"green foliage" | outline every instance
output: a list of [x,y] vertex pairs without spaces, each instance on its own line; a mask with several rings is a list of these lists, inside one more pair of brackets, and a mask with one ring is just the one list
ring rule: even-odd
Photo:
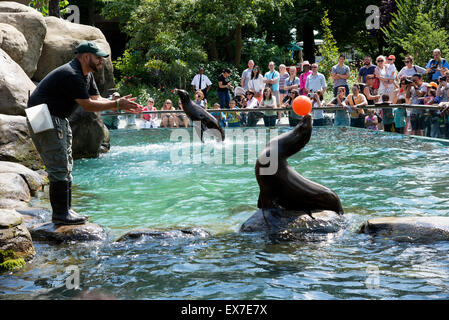
[[[48,16],[49,14],[49,0],[33,0],[29,2],[29,6],[34,8],[41,12],[43,16]],[[67,13],[67,9],[66,9],[70,2],[66,0],[62,0],[59,2],[60,14],[62,16]]]
[[[158,108],[162,107],[163,103],[166,99],[171,99],[177,107],[178,96],[171,93],[171,89],[175,88],[182,88],[191,91],[191,81],[198,70],[192,70],[192,72],[187,79],[178,79],[179,81],[171,86],[161,86],[157,87],[153,86],[149,82],[145,81],[141,78],[135,76],[131,73],[124,75],[117,83],[118,88],[121,95],[131,94],[136,97],[139,104],[145,104],[150,96],[155,100],[155,106]],[[229,68],[231,71],[231,77],[230,81],[233,86],[238,86],[240,82],[240,75],[238,69],[224,62],[213,61],[202,66],[212,83],[212,87],[209,92],[208,97],[208,101],[209,105],[219,101],[216,90],[218,83],[218,77],[224,68]],[[124,66],[129,66],[129,64],[125,64]]]
[[331,22],[328,16],[328,12],[326,10],[321,20],[322,36],[324,42],[320,47],[320,53],[323,59],[320,63],[320,72],[324,74],[325,76],[327,80],[330,76],[332,68],[338,61],[339,53],[338,49],[337,44],[332,33]]
[[411,31],[405,39],[399,39],[399,40],[403,47],[404,51],[412,55],[414,59],[415,64],[425,66],[430,58],[433,56],[432,53],[435,48],[439,48],[443,54],[449,54],[449,37],[447,31],[442,28],[435,28],[434,24],[430,17],[430,13],[418,13],[416,20],[411,25]]
[[[449,26],[449,3],[445,0],[396,0],[398,11],[392,14],[393,18],[389,25],[382,29],[385,36],[386,42],[389,46],[387,51],[392,52],[401,52],[405,55],[411,49],[411,46],[406,46],[410,49],[405,50],[404,46],[408,41],[411,35],[416,39],[412,40],[421,47],[420,42],[427,43],[427,39],[435,41],[435,36],[439,33],[429,36],[419,30],[420,25],[430,31],[426,25],[432,26],[436,30],[443,32],[442,28],[446,28],[445,31],[447,33]],[[421,42],[413,35],[419,32],[421,36]],[[426,22],[421,18],[425,15],[428,20]],[[432,55],[426,57],[430,58]]]
[[241,69],[247,68],[247,61],[251,59],[259,66],[262,74],[266,71],[268,71],[268,65],[270,61],[274,61],[278,67],[282,63],[289,65],[295,64],[294,62],[290,57],[290,52],[282,49],[276,44],[267,42],[265,39],[250,39],[244,41],[242,52],[242,62]]

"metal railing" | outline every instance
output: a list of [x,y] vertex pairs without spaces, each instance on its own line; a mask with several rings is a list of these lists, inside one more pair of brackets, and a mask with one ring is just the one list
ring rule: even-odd
[[[393,108],[421,109],[428,110],[441,110],[444,108],[437,105],[422,105],[400,104],[376,104],[374,105],[369,105],[357,108],[360,109],[369,109],[376,108],[374,109]],[[288,108],[253,108],[249,109],[243,108],[237,109],[205,109],[209,112],[221,112],[225,113],[242,112],[254,112],[271,111],[282,112],[286,111],[290,111],[293,109],[290,107]],[[350,111],[355,108],[348,106],[344,107],[336,106],[324,106],[322,107],[313,107],[311,111],[317,110],[330,111],[345,110]],[[158,110],[156,111],[144,111],[138,114],[153,114],[176,113],[184,113],[184,110]],[[103,116],[127,115],[131,115],[135,113],[123,112],[109,112],[100,114]]]

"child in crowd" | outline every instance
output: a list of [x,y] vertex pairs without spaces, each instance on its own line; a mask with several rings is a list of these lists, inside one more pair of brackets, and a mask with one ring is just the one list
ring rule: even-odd
[[[314,93],[312,101],[312,107],[314,108],[318,107],[322,107],[325,105],[323,92],[319,90],[318,90]],[[324,120],[324,114],[323,110],[314,110],[313,113],[313,126],[323,126],[325,125]]]
[[386,71],[387,76],[386,77],[394,81],[395,79],[397,70],[394,63],[395,61],[395,57],[394,55],[391,55],[387,58],[386,63],[387,73]]
[[204,109],[208,108],[207,107],[207,104],[204,98],[204,93],[200,90],[196,90],[194,99],[195,98],[193,102]]
[[[406,109],[404,108],[395,108],[393,112],[394,118],[395,130],[397,133],[404,134],[406,123]],[[401,98],[397,100],[397,104],[403,104],[407,103],[405,98]]]
[[[211,112],[211,115],[215,117],[218,121],[222,127],[222,128],[226,127],[226,115],[222,112]],[[213,105],[213,109],[218,110],[220,109],[220,104],[218,103],[216,103]]]
[[[240,127],[240,123],[241,119],[240,112],[230,112],[229,114],[228,112],[227,119],[228,127]],[[236,106],[236,101],[231,99],[229,103],[230,109],[238,109]]]
[[[141,114],[141,118],[144,122],[143,123],[143,128],[158,128],[159,126],[156,122],[155,120],[157,119],[157,114]],[[154,105],[154,99],[150,97],[147,102],[146,106],[144,107],[142,111],[157,111],[157,109]]]
[[[379,131],[381,128],[383,123],[383,125],[384,131],[389,132],[394,132],[394,119],[393,112],[392,108],[382,108],[381,111],[381,118],[377,113],[379,125]],[[390,98],[388,94],[384,94],[381,98],[382,99],[382,103],[390,103]]]
[[374,109],[368,109],[368,114],[365,118],[365,128],[368,129],[376,131],[378,130],[378,119],[375,113]]

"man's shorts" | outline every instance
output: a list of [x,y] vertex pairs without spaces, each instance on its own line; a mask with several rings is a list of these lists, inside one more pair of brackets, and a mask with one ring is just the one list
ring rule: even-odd
[[413,131],[422,130],[425,128],[424,117],[421,115],[423,114],[411,114],[410,117],[410,123]]

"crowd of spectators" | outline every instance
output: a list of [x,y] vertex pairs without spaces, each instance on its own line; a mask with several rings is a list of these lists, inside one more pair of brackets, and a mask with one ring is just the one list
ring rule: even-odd
[[[212,109],[236,109],[241,112],[210,112],[224,127],[255,126],[261,118],[267,127],[274,127],[286,113],[279,110],[244,112],[244,109],[291,107],[294,99],[300,95],[307,95],[311,100],[314,108],[321,107],[341,107],[341,109],[329,111],[321,109],[313,109],[313,126],[349,126],[375,130],[381,130],[403,134],[424,135],[437,138],[449,138],[449,123],[448,119],[449,107],[449,62],[441,56],[440,49],[434,49],[433,56],[424,68],[414,64],[413,56],[407,55],[403,61],[404,65],[399,72],[396,66],[396,59],[394,55],[376,57],[374,65],[370,56],[364,58],[363,65],[358,71],[357,82],[350,86],[349,81],[351,70],[346,61],[345,55],[341,54],[330,72],[333,86],[333,99],[325,101],[327,86],[326,78],[319,70],[319,64],[305,61],[296,66],[279,65],[278,72],[273,61],[269,62],[267,72],[263,73],[253,60],[248,60],[248,68],[242,72],[239,85],[235,89],[230,80],[231,70],[225,68],[219,76],[216,84],[219,103],[212,104]],[[202,108],[208,108],[207,96],[213,84],[201,67],[190,84],[194,93],[192,101]],[[159,115],[161,127],[187,127],[191,124],[183,113],[164,113]],[[157,114],[142,114],[141,118],[145,128],[157,127]],[[289,125],[295,126],[302,117],[291,111],[287,112]],[[405,104],[434,106],[429,109],[413,107],[384,107],[389,104]],[[143,111],[156,111],[154,100],[150,98]],[[171,100],[166,100],[161,110],[175,110]],[[107,120],[107,126],[113,129],[117,127],[117,123]],[[182,109],[182,104],[178,103],[178,109]],[[381,109],[378,104],[384,104]]]

